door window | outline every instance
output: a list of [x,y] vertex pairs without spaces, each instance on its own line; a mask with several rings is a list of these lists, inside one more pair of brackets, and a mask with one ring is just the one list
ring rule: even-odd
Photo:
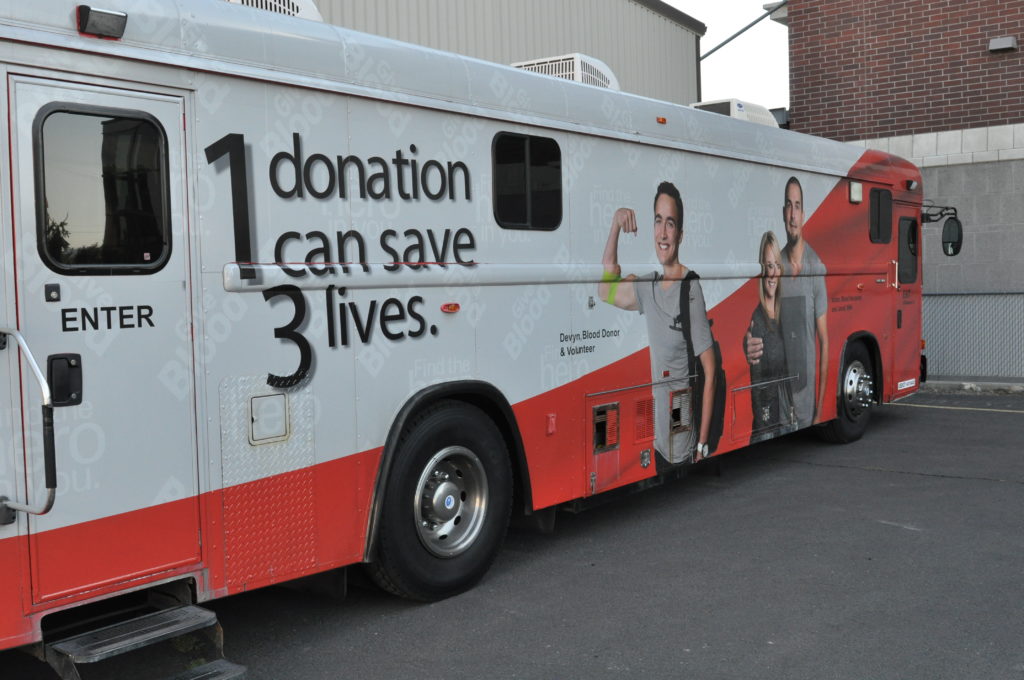
[[64,274],[122,274],[151,273],[163,267],[170,253],[167,152],[166,136],[158,122],[149,115],[139,112],[55,104],[44,108],[36,118],[34,140],[38,241],[40,255],[49,268]]
[[899,272],[898,279],[900,283],[913,283],[917,281],[918,269],[917,262],[919,233],[917,220],[903,216],[899,221]]

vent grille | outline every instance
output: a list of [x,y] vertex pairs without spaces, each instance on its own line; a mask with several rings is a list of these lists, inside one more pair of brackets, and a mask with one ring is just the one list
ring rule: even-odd
[[593,408],[593,448],[595,454],[616,449],[619,445],[619,406],[618,402],[599,406]]
[[520,69],[600,87],[616,90],[620,89],[618,81],[614,74],[608,66],[598,59],[577,53],[557,57],[547,58],[515,63],[511,65]]
[[655,435],[654,426],[654,401],[653,396],[635,401],[634,435],[635,443],[646,442],[653,440]]
[[256,9],[285,15],[322,21],[322,18],[313,0],[226,0],[231,3],[242,5]]
[[295,16],[299,13],[299,9],[298,5],[290,0],[236,0],[237,4],[241,4],[249,7],[288,15]]
[[670,429],[671,433],[687,432],[691,430],[691,413],[692,415],[691,391],[689,387],[682,390],[670,392]]
[[600,71],[595,65],[588,61],[581,61],[580,66],[581,82],[606,88],[610,87],[611,79],[605,74]]

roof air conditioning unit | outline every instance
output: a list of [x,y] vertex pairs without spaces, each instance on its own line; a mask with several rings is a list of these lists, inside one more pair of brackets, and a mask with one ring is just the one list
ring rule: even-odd
[[621,90],[618,81],[611,69],[599,59],[578,53],[574,53],[555,57],[538,59],[522,62],[513,63],[511,66],[525,70],[615,90]]
[[323,20],[314,0],[226,0],[229,2],[276,13],[322,22]]
[[725,115],[742,120],[773,127],[778,127],[778,123],[775,117],[766,107],[756,104],[735,99],[725,99],[714,101],[696,103],[691,106],[697,109]]

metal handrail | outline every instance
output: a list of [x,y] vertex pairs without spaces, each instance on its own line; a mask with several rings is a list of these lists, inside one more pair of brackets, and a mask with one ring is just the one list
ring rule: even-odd
[[0,497],[0,517],[5,516],[11,520],[12,511],[19,511],[35,515],[45,515],[52,509],[56,495],[56,462],[54,440],[53,416],[51,392],[45,377],[21,333],[17,329],[0,328],[0,333],[14,338],[38,383],[42,394],[42,412],[44,451],[44,472],[47,495],[45,500],[38,505],[24,504]]

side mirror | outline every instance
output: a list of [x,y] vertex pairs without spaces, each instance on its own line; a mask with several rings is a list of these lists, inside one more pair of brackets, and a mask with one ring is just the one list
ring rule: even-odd
[[947,219],[943,226],[942,239],[943,252],[948,256],[956,256],[960,251],[962,246],[963,236],[962,226],[959,220],[955,216]]

